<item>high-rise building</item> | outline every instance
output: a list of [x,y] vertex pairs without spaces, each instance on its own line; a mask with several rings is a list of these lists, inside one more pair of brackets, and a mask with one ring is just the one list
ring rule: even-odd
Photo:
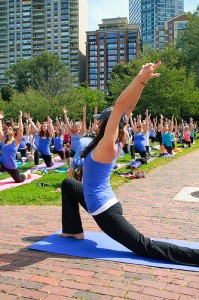
[[86,49],[85,45],[86,39],[86,33],[88,26],[88,0],[5,0],[1,0],[0,3],[0,88],[8,82],[4,75],[4,71],[16,62],[19,58],[28,59],[40,54],[46,50],[59,56],[62,61],[66,63],[72,75],[77,82],[85,80],[85,55]]
[[129,12],[129,23],[133,23],[137,16],[141,16],[141,36],[143,45],[148,45],[154,49],[156,45],[156,26],[163,27],[165,21],[174,17],[184,12],[184,0],[139,0],[141,1],[133,0],[129,0],[129,9],[131,6],[131,10]]
[[112,18],[108,19],[103,19],[101,24],[99,24],[99,29],[95,31],[91,31],[87,32],[87,40],[86,51],[87,55],[86,68],[86,79],[91,89],[99,89],[105,93],[107,93],[107,83],[110,78],[111,71],[116,64],[123,63],[128,63],[131,59],[136,59],[140,51],[140,28],[139,24],[128,24],[127,18]]
[[176,43],[176,40],[180,32],[182,32],[186,27],[188,21],[188,17],[187,13],[184,13],[166,21],[165,22],[164,27],[160,28],[158,25],[156,28],[156,49],[164,49],[173,45]]
[[129,1],[129,23],[134,24],[141,23],[141,0],[133,0]]

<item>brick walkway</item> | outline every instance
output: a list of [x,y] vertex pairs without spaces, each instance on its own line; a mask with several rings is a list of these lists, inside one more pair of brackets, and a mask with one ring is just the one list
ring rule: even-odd
[[[169,299],[180,300],[199,299],[199,273],[185,271],[156,268],[112,262],[55,255],[27,250],[27,246],[60,229],[61,207],[16,207],[2,206],[0,214],[0,260],[1,264],[0,271],[0,300],[19,300],[38,299],[53,300],[76,299],[86,299],[93,300],[97,299],[108,300],[129,299],[148,300]],[[170,160],[168,165],[162,166],[148,174],[146,178],[134,180],[119,189],[117,194],[123,205],[125,215],[135,226],[147,236],[154,237],[161,237],[173,239],[185,239],[199,242],[199,203],[172,201],[173,197],[185,186],[199,186],[199,150],[174,161]],[[82,217],[85,230],[100,230],[89,215],[82,211]]]

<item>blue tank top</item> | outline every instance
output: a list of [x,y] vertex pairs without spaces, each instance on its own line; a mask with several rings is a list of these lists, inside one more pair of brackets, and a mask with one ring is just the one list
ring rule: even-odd
[[[94,161],[92,157],[92,151],[88,153],[88,154],[84,160],[83,184],[83,188],[85,200],[87,207],[89,213],[93,213],[103,206],[106,202],[112,198],[116,198],[115,194],[112,189],[110,183],[110,176],[114,168],[117,156],[117,154],[115,158],[112,163],[108,164]],[[118,149],[119,151],[119,144]]]
[[7,145],[4,143],[2,143],[2,154],[0,158],[0,162],[2,163],[5,168],[10,169],[17,169],[16,160],[17,148],[14,141],[11,144]]
[[40,136],[36,133],[34,136],[34,143],[38,149],[39,143]]
[[56,151],[63,151],[63,137],[56,137],[53,139],[54,143],[54,147]]
[[77,150],[74,157],[73,158],[72,163],[71,165],[74,170],[77,166],[83,166],[84,159],[80,157],[81,154],[86,147],[90,144],[93,139],[94,138],[88,137],[84,137],[79,140]]
[[172,135],[169,131],[168,133],[163,133],[162,136],[162,142],[165,146],[170,147],[172,146]]
[[71,150],[75,152],[77,151],[78,143],[79,141],[82,137],[80,133],[80,131],[76,136],[72,134],[71,135]]
[[39,144],[38,149],[42,154],[46,155],[50,155],[50,146],[51,142],[49,138],[42,139],[40,136],[39,140]]
[[138,151],[142,152],[146,151],[145,144],[145,137],[143,133],[140,134],[136,133],[134,135],[134,145],[138,150]]
[[153,127],[150,132],[150,137],[155,137],[155,129]]
[[23,136],[18,149],[25,149],[26,147],[26,139],[27,141],[26,136]]

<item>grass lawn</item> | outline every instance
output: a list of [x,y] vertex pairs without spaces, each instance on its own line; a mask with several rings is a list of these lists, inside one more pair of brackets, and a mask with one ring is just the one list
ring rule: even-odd
[[[39,179],[35,180],[28,184],[26,184],[13,188],[1,191],[0,192],[0,205],[55,205],[61,205],[61,193],[55,190],[60,187],[63,180],[67,177],[67,173],[55,173],[53,170],[43,175]],[[198,137],[195,141],[195,144],[190,148],[184,148],[182,153],[177,153],[174,158],[157,158],[151,162],[146,165],[142,165],[138,170],[143,170],[146,174],[152,170],[164,164],[167,164],[176,159],[182,156],[192,152],[199,148],[199,133]],[[114,175],[114,170],[111,177],[111,184],[114,190],[116,190],[120,186],[132,180],[133,179],[128,179],[115,174]],[[120,163],[128,164],[131,162],[131,158],[129,154],[127,154],[120,157],[117,162]],[[21,172],[25,171],[33,166],[33,163],[29,163],[19,169]],[[49,184],[53,184],[53,186],[45,186],[41,187],[37,185],[40,182]],[[9,177],[8,173],[0,175],[0,180],[4,179]],[[124,167],[118,171],[130,171],[125,167]],[[153,151],[155,156],[159,151]]]

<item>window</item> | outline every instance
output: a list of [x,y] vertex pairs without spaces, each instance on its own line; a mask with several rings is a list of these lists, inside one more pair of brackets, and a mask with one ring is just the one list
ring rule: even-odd
[[90,51],[89,54],[91,56],[97,56],[97,51]]

